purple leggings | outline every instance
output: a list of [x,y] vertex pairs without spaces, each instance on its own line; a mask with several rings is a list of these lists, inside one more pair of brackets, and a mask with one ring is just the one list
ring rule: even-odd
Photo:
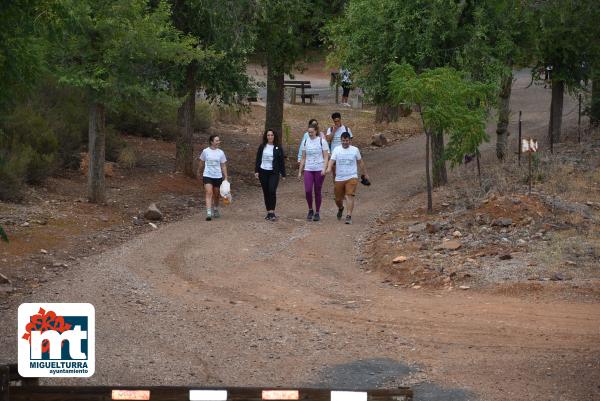
[[314,187],[316,210],[317,214],[319,212],[322,200],[321,192],[323,183],[325,177],[321,173],[321,171],[308,171],[304,170],[304,185],[306,197],[309,209],[313,209],[313,201],[312,199],[313,185]]

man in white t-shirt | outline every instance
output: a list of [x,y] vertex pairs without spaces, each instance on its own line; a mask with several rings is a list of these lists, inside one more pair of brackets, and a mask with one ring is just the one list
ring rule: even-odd
[[[351,138],[353,137],[351,130],[341,122],[341,114],[338,112],[333,112],[331,116],[333,122],[333,126],[329,127],[326,133],[326,140],[330,143],[330,147],[331,153],[337,147],[341,145],[341,136],[343,132],[348,132]],[[332,178],[335,185],[335,165],[332,171],[333,171]]]
[[351,138],[353,137],[351,130],[342,123],[341,118],[341,114],[338,112],[334,112],[331,116],[333,123],[332,127],[329,127],[326,133],[326,137],[327,141],[331,144],[330,148],[332,152],[337,146],[341,145],[341,134],[344,132],[348,132]]
[[352,220],[351,216],[353,211],[355,194],[358,183],[358,165],[366,181],[368,178],[366,168],[358,148],[350,145],[350,141],[351,135],[347,132],[341,133],[341,146],[336,147],[333,151],[328,164],[327,173],[331,171],[335,165],[334,191],[335,195],[335,201],[338,208],[337,219],[341,220],[344,209],[344,199],[346,200],[347,214],[345,220],[345,224],[352,224]]

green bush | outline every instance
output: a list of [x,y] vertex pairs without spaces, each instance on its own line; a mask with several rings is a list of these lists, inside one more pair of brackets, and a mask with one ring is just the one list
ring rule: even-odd
[[59,142],[57,158],[57,164],[63,167],[74,169],[79,167],[81,150],[87,142],[89,118],[87,104],[81,100],[85,97],[84,92],[77,88],[70,88],[60,87],[52,82],[46,82],[40,89],[35,99],[36,103],[35,108],[41,112],[45,117],[47,122],[54,132]]
[[175,139],[178,134],[177,119],[177,110],[174,106],[168,107],[159,107],[154,104],[131,104],[125,105],[117,112],[110,112],[107,117],[108,122],[121,132],[125,132],[131,135],[169,140]]
[[200,102],[196,102],[195,112],[195,116],[193,126],[194,131],[204,131],[211,127],[212,123],[212,110],[211,105],[207,102]]
[[18,108],[4,120],[3,129],[4,133],[0,141],[0,149],[8,150],[12,154],[19,154],[22,159],[27,160],[24,179],[28,183],[38,184],[51,174],[56,166],[56,162],[59,146],[59,141],[55,133],[50,126],[44,116],[27,104]]
[[8,237],[3,229],[3,228],[0,224],[0,239],[3,241],[8,243],[9,241]]
[[125,140],[113,126],[106,126],[105,149],[105,160],[113,162],[117,162],[121,152],[127,145]]
[[[22,191],[27,171],[27,167],[30,161],[30,157],[27,153],[14,149],[9,151],[8,149],[0,149],[0,184],[0,200],[9,201],[19,201],[22,197]],[[0,131],[0,135],[2,135],[2,131]]]

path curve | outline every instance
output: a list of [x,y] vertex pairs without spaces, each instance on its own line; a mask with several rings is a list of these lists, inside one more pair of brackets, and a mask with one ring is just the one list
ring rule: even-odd
[[[37,291],[26,301],[91,302],[96,306],[97,348],[96,374],[89,380],[64,379],[61,383],[98,384],[130,384],[275,385],[392,386],[421,381],[433,383],[419,399],[526,400],[530,399],[591,400],[600,392],[600,311],[597,305],[565,302],[537,302],[478,293],[422,292],[388,286],[379,275],[362,270],[357,262],[359,241],[374,219],[423,188],[423,137],[415,137],[393,146],[364,154],[374,185],[360,188],[352,226],[336,222],[331,177],[326,178],[321,223],[306,222],[301,182],[291,176],[280,185],[277,223],[264,222],[261,191],[242,194],[231,207],[223,209],[223,218],[206,223],[201,214],[162,227],[103,254],[84,259],[71,273]],[[524,122],[540,130],[547,115],[532,99],[548,99],[548,92],[536,87],[525,90],[526,80],[523,74],[515,84],[513,108],[526,110]],[[12,308],[0,330],[0,360],[12,360],[16,354],[16,308]],[[356,372],[362,366],[376,367],[349,382],[344,369]],[[394,365],[408,368],[394,371]]]

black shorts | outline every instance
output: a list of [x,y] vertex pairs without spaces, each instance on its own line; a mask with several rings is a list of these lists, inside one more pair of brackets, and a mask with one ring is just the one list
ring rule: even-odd
[[342,84],[342,90],[343,88],[342,96],[344,97],[348,97],[351,89],[351,85],[347,84]]
[[221,185],[223,181],[223,178],[214,178],[203,176],[203,184],[210,184],[214,187],[219,188]]

